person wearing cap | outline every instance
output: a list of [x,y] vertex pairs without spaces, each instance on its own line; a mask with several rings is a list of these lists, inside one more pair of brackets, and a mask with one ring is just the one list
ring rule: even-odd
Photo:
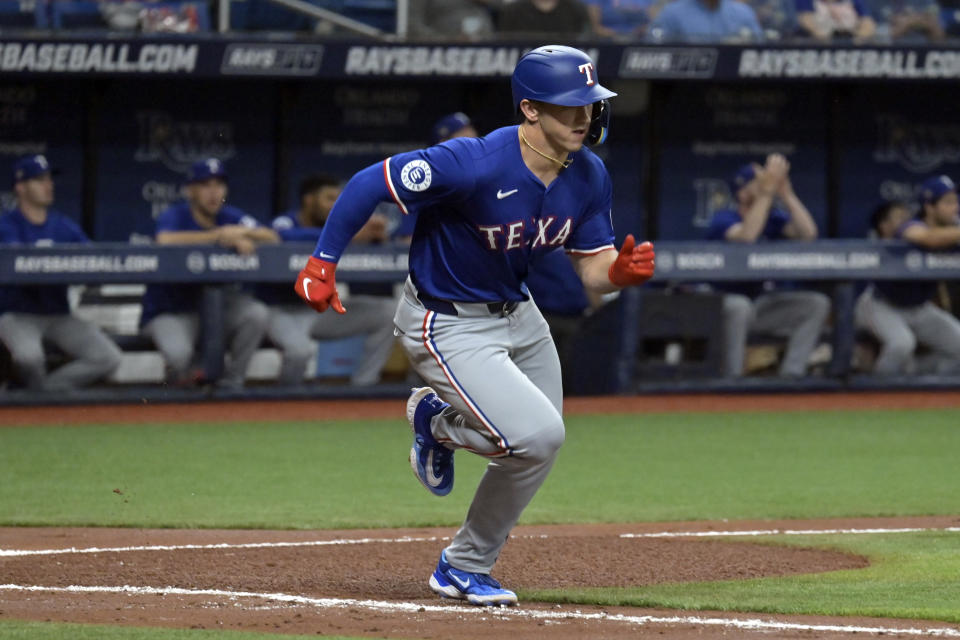
[[[859,296],[855,308],[855,322],[857,327],[872,334],[880,342],[880,349],[871,372],[883,375],[915,373],[953,373],[960,370],[960,320],[934,303],[938,285],[931,281],[876,281]],[[960,204],[954,183],[947,175],[930,177],[922,183],[919,193],[921,211],[913,218],[909,205],[901,202],[882,203],[874,212],[871,221],[876,238],[883,240],[904,240],[921,249],[932,250],[956,247],[960,242]],[[923,358],[915,357],[918,344],[927,348],[928,354]]]
[[[298,385],[304,381],[308,359],[317,355],[315,340],[328,340],[360,335],[366,336],[362,353],[350,377],[351,385],[367,387],[380,381],[383,369],[391,354],[395,344],[392,319],[397,304],[393,296],[393,283],[387,284],[385,293],[382,283],[353,283],[347,303],[350,307],[352,322],[342,323],[332,314],[318,314],[301,303],[290,285],[261,284],[256,289],[258,298],[269,305],[270,312],[267,335],[271,342],[280,349],[282,358],[277,383],[284,385]],[[343,188],[341,180],[331,175],[313,174],[302,179],[299,186],[299,207],[273,220],[272,227],[284,242],[317,242],[329,214]],[[361,245],[388,241],[386,217],[375,213],[355,235],[351,244]]]
[[[228,191],[226,170],[222,162],[215,158],[208,158],[191,165],[184,190],[185,199],[162,212],[157,218],[155,239],[158,244],[183,245],[217,245],[241,254],[252,254],[258,244],[279,242],[278,234],[243,211],[225,203]],[[199,313],[203,289],[200,285],[161,285],[148,285],[144,298],[140,325],[143,333],[151,338],[165,360],[168,382],[180,385],[189,384],[204,374],[191,371],[200,327]],[[237,389],[243,386],[247,367],[265,334],[268,315],[268,308],[243,289],[227,288],[224,294],[224,330],[229,358],[222,377],[216,381],[217,386],[228,389]]]
[[[798,377],[805,375],[811,354],[817,346],[830,309],[830,299],[820,292],[798,289],[792,282],[715,283],[714,288],[723,292],[724,347],[723,352],[724,374],[728,377],[743,376],[747,340],[750,333],[772,335],[786,339],[787,345],[779,367],[779,376]],[[810,241],[818,237],[817,225],[806,207],[794,191],[789,176],[790,164],[782,154],[770,154],[762,166],[756,163],[744,164],[734,175],[730,184],[735,206],[717,211],[711,220],[706,235],[708,240],[748,243],[789,240]]]
[[[0,340],[10,352],[16,374],[29,390],[65,391],[89,385],[113,372],[120,365],[121,351],[98,326],[71,314],[65,285],[30,286],[0,285]],[[33,155],[17,159],[12,170],[17,207],[0,216],[0,244],[47,246],[63,243],[88,243],[89,239],[79,226],[68,217],[50,208],[54,201],[53,171],[44,155]],[[53,343],[69,358],[68,362],[49,372],[43,342]]]

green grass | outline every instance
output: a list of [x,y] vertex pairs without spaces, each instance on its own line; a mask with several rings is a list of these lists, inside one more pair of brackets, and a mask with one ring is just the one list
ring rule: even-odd
[[[328,528],[459,525],[483,467],[482,459],[462,452],[457,455],[457,482],[452,496],[431,501],[413,479],[407,463],[409,431],[402,419],[357,422],[193,424],[0,429],[0,525],[81,525],[163,527]],[[960,411],[917,411],[598,416],[575,416],[568,418],[567,442],[549,479],[524,516],[524,523],[661,521],[676,520],[944,514],[960,513],[956,455],[960,448]]]
[[[229,640],[277,640],[277,638],[317,638],[317,635],[283,635],[254,633],[237,631],[201,630],[126,627],[86,624],[60,624],[33,622],[0,621],[0,640],[35,640],[40,637],[46,640]],[[322,636],[326,640],[361,640],[354,637]]]
[[[457,454],[457,484],[452,495],[440,500],[427,496],[408,468],[409,429],[400,417],[391,420],[58,427],[0,429],[0,525],[78,525],[163,527],[333,528],[459,525],[485,463],[479,457]],[[524,515],[522,524],[960,514],[957,454],[960,449],[960,410],[817,412],[775,413],[572,416],[567,419],[567,442],[549,479]],[[770,538],[770,543],[827,546],[869,556],[873,566],[862,570],[746,581],[663,585],[642,588],[521,593],[524,598],[698,609],[926,618],[960,623],[960,533],[938,533]],[[27,625],[0,625],[0,637],[31,637]],[[121,638],[203,638],[195,635],[167,636],[139,630]],[[59,636],[43,632],[44,637],[85,637],[68,632]]]
[[540,591],[521,594],[526,598],[548,601],[670,608],[848,616],[871,616],[939,620],[960,624],[960,534],[947,532],[918,532],[914,533],[805,536],[772,536],[764,539],[771,543],[836,549],[869,557],[872,565],[864,569],[776,578],[685,584],[667,584],[641,588],[568,590],[563,592]]

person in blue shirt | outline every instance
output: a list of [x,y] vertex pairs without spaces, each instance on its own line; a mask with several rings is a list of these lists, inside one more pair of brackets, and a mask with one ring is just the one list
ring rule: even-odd
[[[65,285],[24,286],[0,285],[0,340],[10,352],[15,371],[28,389],[64,391],[86,386],[110,374],[119,366],[122,354],[116,344],[96,325],[71,314]],[[17,207],[0,216],[0,244],[12,245],[52,246],[56,244],[88,243],[89,239],[76,223],[63,214],[51,209],[54,199],[53,171],[44,155],[33,155],[18,159],[14,164],[13,177]],[[48,373],[44,341],[53,343],[70,358],[69,362]]]
[[[215,158],[208,158],[191,165],[185,189],[186,200],[173,205],[161,213],[156,220],[156,243],[161,244],[186,245],[195,244],[216,245],[244,254],[254,253],[258,244],[279,242],[278,234],[243,211],[225,203],[228,191],[226,170],[222,162]],[[165,360],[168,382],[179,385],[190,384],[204,374],[191,370],[200,328],[200,312],[203,289],[202,285],[158,284],[148,286],[143,301],[140,324],[143,333],[152,339]],[[239,389],[244,385],[247,367],[265,334],[268,316],[268,308],[243,289],[232,286],[224,291],[224,330],[229,357],[222,377],[216,381],[217,386],[227,389]]]
[[876,24],[862,0],[796,0],[796,18],[799,34],[821,42],[831,42],[838,38],[850,39],[855,44],[861,44],[872,39],[876,31]]
[[673,0],[666,4],[653,21],[649,28],[649,38],[656,42],[758,42],[763,40],[763,33],[753,9],[748,5],[738,0]]
[[594,34],[601,37],[621,39],[639,39],[645,37],[651,21],[661,10],[667,0],[584,0]]
[[[750,332],[775,335],[787,339],[787,346],[779,367],[779,375],[786,377],[799,377],[805,375],[809,358],[816,346],[830,310],[830,299],[822,293],[797,289],[791,283],[777,282],[716,283],[713,288],[723,291],[724,335],[723,363],[725,376],[738,377],[743,374],[747,339]],[[789,162],[780,154],[770,154],[763,165],[752,163],[742,166],[732,178],[731,188],[737,207],[717,211],[709,224],[706,236],[708,240],[749,243],[789,240],[813,241],[818,235],[817,225],[804,204],[795,193],[789,178]]]
[[[918,373],[955,373],[960,367],[960,320],[932,302],[937,292],[937,282],[913,281],[876,281],[858,297],[855,309],[855,320],[857,327],[874,335],[880,343],[880,350],[871,372],[883,375]],[[955,185],[947,175],[930,177],[920,186],[921,210],[917,217],[913,217],[909,206],[902,202],[889,202],[879,206],[872,216],[872,226],[879,239],[903,239],[924,250],[954,248],[960,245],[960,206]],[[915,356],[918,344],[929,348],[929,356],[918,361]]]
[[[314,340],[335,339],[358,335],[366,335],[363,351],[350,377],[351,384],[358,386],[373,385],[380,381],[383,369],[391,354],[395,343],[392,320],[396,302],[391,292],[386,295],[365,294],[363,284],[354,284],[348,301],[351,309],[351,322],[340,322],[333,314],[318,314],[304,305],[288,284],[259,286],[257,292],[258,298],[271,306],[267,333],[269,340],[281,350],[282,358],[278,384],[296,385],[304,382],[308,360],[317,354]],[[284,242],[308,242],[315,245],[330,212],[342,189],[342,182],[333,176],[318,174],[305,177],[299,187],[300,208],[273,219],[272,227]],[[353,244],[379,243],[387,240],[387,219],[375,213],[353,238]]]
[[600,143],[608,134],[611,92],[600,84],[593,61],[585,52],[559,44],[532,49],[519,59],[511,79],[513,105],[522,123],[500,128],[480,138],[459,137],[428,148],[397,154],[358,172],[349,180],[329,217],[315,249],[294,285],[298,294],[315,310],[348,313],[337,294],[335,272],[344,249],[381,201],[393,200],[404,214],[417,214],[409,255],[409,275],[394,317],[395,332],[414,369],[429,386],[413,389],[407,402],[407,418],[414,435],[409,459],[416,478],[435,496],[449,495],[454,481],[453,451],[461,448],[489,460],[464,522],[449,546],[444,549],[427,585],[437,594],[479,605],[514,605],[518,596],[489,575],[512,528],[549,473],[564,440],[560,362],[548,326],[525,285],[529,265],[543,255],[564,247],[585,287],[600,294],[647,282],[654,270],[654,246],[628,235],[619,251],[615,249],[611,218],[612,184],[603,162],[583,145]]

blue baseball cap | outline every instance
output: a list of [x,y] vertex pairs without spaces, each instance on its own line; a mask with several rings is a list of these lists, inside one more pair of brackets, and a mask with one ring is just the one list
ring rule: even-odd
[[447,115],[438,120],[433,126],[431,140],[433,144],[437,144],[449,138],[455,133],[472,124],[470,118],[465,114],[461,112],[455,112]]
[[28,155],[16,160],[13,166],[13,179],[14,183],[32,179],[47,174],[55,174],[60,172],[51,166],[46,157],[40,154]]
[[946,174],[929,178],[922,183],[920,195],[922,203],[935,203],[944,195],[952,191],[956,191],[956,187],[953,181]]
[[730,189],[735,194],[750,182],[756,177],[756,168],[751,162],[742,166],[735,172],[730,181]]
[[190,169],[187,178],[188,183],[202,182],[212,178],[216,178],[221,180],[226,181],[228,177],[223,162],[216,158],[207,158],[193,164]]

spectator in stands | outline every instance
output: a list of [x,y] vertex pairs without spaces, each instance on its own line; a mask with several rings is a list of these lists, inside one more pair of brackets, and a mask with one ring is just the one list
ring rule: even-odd
[[754,11],[764,35],[766,41],[774,42],[790,36],[796,32],[794,0],[744,0]]
[[478,40],[491,38],[494,33],[494,10],[500,4],[495,0],[409,0],[408,9],[408,36],[417,39],[460,40]]
[[[27,388],[33,390],[65,391],[88,385],[112,373],[120,365],[121,351],[98,326],[71,314],[65,285],[23,286],[2,285],[0,289],[0,340],[10,352],[15,371]],[[87,236],[70,218],[50,208],[54,201],[53,171],[44,155],[33,155],[16,160],[13,170],[13,177],[16,207],[0,216],[0,244],[50,246],[59,243],[89,243]],[[47,373],[47,362],[44,346],[45,341],[56,345],[71,361]]]
[[[254,253],[258,244],[279,242],[279,238],[273,230],[258,223],[256,219],[235,207],[225,204],[228,191],[226,170],[220,159],[210,158],[191,165],[185,190],[186,200],[173,205],[161,213],[156,220],[156,243],[167,245],[218,245],[245,255]],[[143,302],[143,309],[140,323],[143,333],[151,338],[167,363],[167,381],[180,385],[201,381],[203,372],[191,373],[196,344],[200,333],[200,315],[203,287],[199,285],[148,285]],[[268,317],[268,308],[240,287],[231,287],[224,290],[223,331],[227,339],[227,359],[223,376],[216,381],[216,386],[227,389],[240,389],[244,384],[248,365],[265,334]]]
[[[733,378],[743,374],[746,344],[749,332],[770,334],[787,339],[787,347],[779,368],[780,376],[799,377],[805,375],[809,358],[817,345],[830,309],[830,298],[818,292],[799,290],[789,283],[750,282],[715,284],[715,288],[725,292],[723,298],[724,330],[724,374]],[[784,240],[815,240],[818,235],[817,225],[805,206],[795,193],[789,178],[790,165],[783,155],[771,154],[762,166],[754,162],[741,167],[733,177],[731,188],[737,207],[715,212],[709,226],[706,239],[747,243]]]
[[550,34],[565,40],[574,40],[590,35],[590,19],[585,5],[579,0],[516,0],[500,9],[498,21],[498,30],[502,33],[537,35]]
[[[366,335],[363,353],[351,376],[351,383],[360,386],[377,384],[394,345],[393,321],[397,301],[390,295],[363,295],[361,284],[352,284],[350,297],[343,297],[344,304],[349,309],[351,322],[344,322],[334,314],[319,314],[303,304],[288,284],[258,287],[258,297],[271,306],[267,335],[282,351],[282,363],[278,380],[279,384],[294,385],[304,382],[307,363],[317,352],[314,340],[333,339],[359,335]],[[272,226],[283,241],[316,243],[328,216],[342,189],[341,181],[331,176],[313,174],[301,181],[299,192],[299,208],[274,219]],[[379,243],[387,240],[387,219],[375,213],[354,237],[353,244]]]
[[941,22],[941,12],[936,0],[886,0],[881,2],[868,3],[867,8],[872,10],[877,22],[877,35],[884,35],[891,41],[930,41],[941,40],[945,36],[944,27]]
[[851,39],[856,44],[864,43],[872,39],[876,30],[876,24],[865,7],[863,0],[796,0],[797,23],[800,35],[810,37],[821,42],[828,42],[838,39]]
[[593,33],[604,38],[629,39],[636,39],[645,37],[651,22],[663,7],[667,0],[585,0]]
[[671,0],[658,14],[649,28],[649,38],[655,42],[757,42],[763,40],[763,34],[752,7],[738,0]]
[[[880,343],[880,351],[873,367],[873,373],[888,375],[919,372],[946,373],[960,371],[960,320],[932,302],[937,292],[937,283],[910,281],[876,281],[858,297],[855,309],[856,326],[874,335]],[[870,221],[878,239],[903,239],[920,248],[930,250],[956,247],[960,242],[960,207],[955,186],[949,177],[940,175],[923,182],[920,195],[922,209],[916,218],[912,217],[910,207],[904,202],[889,202],[878,207]],[[915,359],[916,347],[923,344],[931,353],[924,363]]]

